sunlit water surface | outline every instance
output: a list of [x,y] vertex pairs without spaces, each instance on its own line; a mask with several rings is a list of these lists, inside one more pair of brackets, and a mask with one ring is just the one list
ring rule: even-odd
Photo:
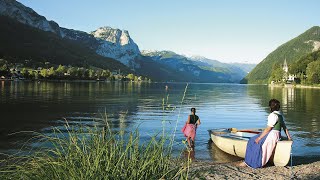
[[[149,140],[151,136],[164,131],[171,138],[175,131],[173,153],[176,157],[184,152],[185,147],[181,140],[185,139],[181,133],[181,129],[187,119],[191,107],[197,107],[197,114],[200,118],[202,123],[197,130],[195,154],[195,159],[219,162],[224,162],[236,160],[236,158],[227,155],[215,147],[209,140],[208,130],[216,128],[227,128],[231,127],[242,128],[250,128],[265,127],[268,114],[268,101],[272,98],[280,99],[282,105],[281,109],[286,119],[287,125],[294,139],[293,150],[293,157],[297,159],[306,158],[312,160],[319,159],[320,149],[320,89],[279,88],[262,85],[216,84],[199,84],[173,83],[125,83],[119,82],[113,83],[97,82],[11,82],[0,81],[0,152],[11,153],[17,150],[31,137],[31,133],[25,133],[11,134],[16,132],[27,131],[34,131],[48,134],[52,133],[52,126],[64,131],[65,118],[72,125],[78,124],[103,126],[102,115],[106,113],[111,124],[113,130],[124,130],[129,131],[139,129],[142,141]],[[29,145],[36,144],[30,140]]]

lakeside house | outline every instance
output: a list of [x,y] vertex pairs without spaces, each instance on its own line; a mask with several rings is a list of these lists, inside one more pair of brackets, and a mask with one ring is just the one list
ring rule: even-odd
[[284,63],[282,68],[284,72],[283,78],[283,82],[287,83],[291,83],[295,81],[296,77],[296,75],[292,74],[290,74],[288,70],[289,70],[288,65],[285,57]]
[[289,73],[289,69],[286,59],[286,57],[282,66],[282,71],[283,69],[282,76],[282,80],[276,80],[278,81],[273,80],[272,79],[271,84],[275,84],[280,83],[290,84],[296,81],[297,80],[297,76],[295,74],[291,74]]
[[123,76],[121,72],[120,69],[118,70],[116,70],[111,72],[111,76],[113,76],[116,80],[120,80],[124,77]]

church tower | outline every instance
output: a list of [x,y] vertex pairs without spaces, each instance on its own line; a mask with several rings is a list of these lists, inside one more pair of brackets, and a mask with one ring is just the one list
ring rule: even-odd
[[284,72],[285,70],[285,73],[288,73],[288,67],[286,59],[284,61],[283,68]]

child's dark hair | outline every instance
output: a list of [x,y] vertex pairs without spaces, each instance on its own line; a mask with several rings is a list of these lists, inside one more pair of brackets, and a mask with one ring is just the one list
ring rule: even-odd
[[191,108],[191,112],[194,112],[195,114],[196,110],[193,106],[193,108]]
[[275,111],[279,111],[280,109],[280,102],[276,99],[271,99],[269,102],[270,111],[272,112]]

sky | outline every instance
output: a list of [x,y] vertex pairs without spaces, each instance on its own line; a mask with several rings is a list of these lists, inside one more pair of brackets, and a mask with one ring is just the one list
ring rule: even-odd
[[169,50],[181,54],[189,56],[194,55],[198,55],[228,63],[232,62],[253,63],[259,63],[270,53],[282,44],[290,40],[314,26],[320,26],[320,0],[219,0],[103,0],[18,0],[18,1],[34,10],[39,14],[44,16],[49,20],[54,20],[62,27],[90,32],[95,30],[100,27],[107,26],[124,30],[128,30],[131,37],[137,44],[141,50]]

